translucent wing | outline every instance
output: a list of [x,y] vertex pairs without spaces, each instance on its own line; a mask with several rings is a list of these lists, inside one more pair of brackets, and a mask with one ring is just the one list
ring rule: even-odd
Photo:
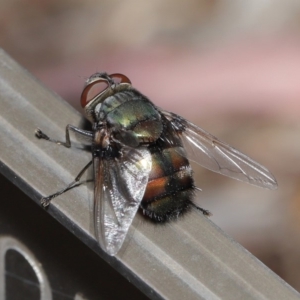
[[140,149],[134,149],[125,147],[123,154],[119,159],[111,158],[112,159],[94,158],[94,173],[95,179],[94,202],[94,212],[95,234],[100,246],[110,255],[115,255],[121,247],[142,199],[144,194],[152,164],[151,161],[151,156],[148,150],[144,148]]
[[163,115],[171,122],[173,128],[180,136],[189,159],[208,169],[226,176],[258,186],[271,189],[277,189],[277,184],[276,180],[269,170],[242,153],[230,146],[214,137],[214,136],[179,116],[170,112],[162,111]]

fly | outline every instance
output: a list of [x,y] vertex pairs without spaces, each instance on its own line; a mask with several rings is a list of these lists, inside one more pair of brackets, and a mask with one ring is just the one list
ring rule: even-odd
[[145,216],[158,223],[166,222],[177,218],[193,208],[200,210],[206,216],[210,212],[193,204],[193,198],[196,188],[189,159],[208,169],[226,176],[258,186],[270,189],[277,189],[277,181],[266,168],[232,147],[222,142],[212,135],[176,114],[160,109],[133,87],[130,80],[122,74],[95,73],[88,79],[81,95],[81,105],[84,110],[85,117],[92,123],[92,131],[87,131],[76,127],[70,124],[66,126],[66,142],[51,139],[39,129],[35,130],[37,137],[71,148],[70,131],[82,136],[90,141],[92,152],[92,160],[85,166],[72,183],[62,190],[41,199],[42,206],[47,207],[52,199],[79,184],[80,179],[89,166],[93,164],[94,182],[94,220],[95,234],[101,248],[110,255],[115,255],[121,247],[136,213],[139,208]]

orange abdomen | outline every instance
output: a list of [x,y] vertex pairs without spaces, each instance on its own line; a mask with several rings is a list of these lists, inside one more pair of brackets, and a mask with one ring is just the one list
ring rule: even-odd
[[194,184],[192,176],[192,171],[184,150],[181,146],[174,146],[162,150],[160,149],[152,152],[152,169],[150,173],[148,182],[144,196],[141,205],[144,214],[150,217],[153,221],[162,222],[175,218],[187,211],[190,207],[194,188]]

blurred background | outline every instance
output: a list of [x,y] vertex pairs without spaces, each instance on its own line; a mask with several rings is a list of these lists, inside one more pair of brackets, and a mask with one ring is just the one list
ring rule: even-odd
[[300,2],[291,0],[270,2],[263,0],[243,1],[155,0],[151,1],[67,0],[62,1],[2,0],[0,4],[0,45],[10,55],[47,86],[80,111],[79,100],[85,79],[97,71],[124,73],[130,78],[134,86],[159,106],[179,114],[245,153],[267,167],[277,177],[279,188],[275,191],[265,190],[232,180],[202,169],[195,166],[196,183],[204,191],[197,196],[197,204],[213,212],[212,220],[220,227],[296,289],[300,290],[300,73]]

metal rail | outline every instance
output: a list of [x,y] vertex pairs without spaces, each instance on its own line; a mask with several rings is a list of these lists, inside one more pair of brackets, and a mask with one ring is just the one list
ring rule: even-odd
[[[136,217],[127,241],[116,257],[107,256],[98,246],[93,236],[92,203],[92,190],[82,185],[54,199],[48,210],[50,214],[99,255],[99,259],[104,259],[147,295],[153,299],[299,299],[298,293],[242,247],[231,239],[208,219],[195,211],[177,222],[163,226],[156,226],[144,220],[140,215]],[[70,149],[60,147],[43,140],[37,140],[33,133],[38,126],[53,138],[63,139],[66,124],[80,125],[82,116],[62,100],[43,86],[7,55],[4,51],[0,51],[0,168],[1,172],[38,204],[41,196],[50,194],[66,186],[91,158],[90,153],[81,149],[79,143]]]

